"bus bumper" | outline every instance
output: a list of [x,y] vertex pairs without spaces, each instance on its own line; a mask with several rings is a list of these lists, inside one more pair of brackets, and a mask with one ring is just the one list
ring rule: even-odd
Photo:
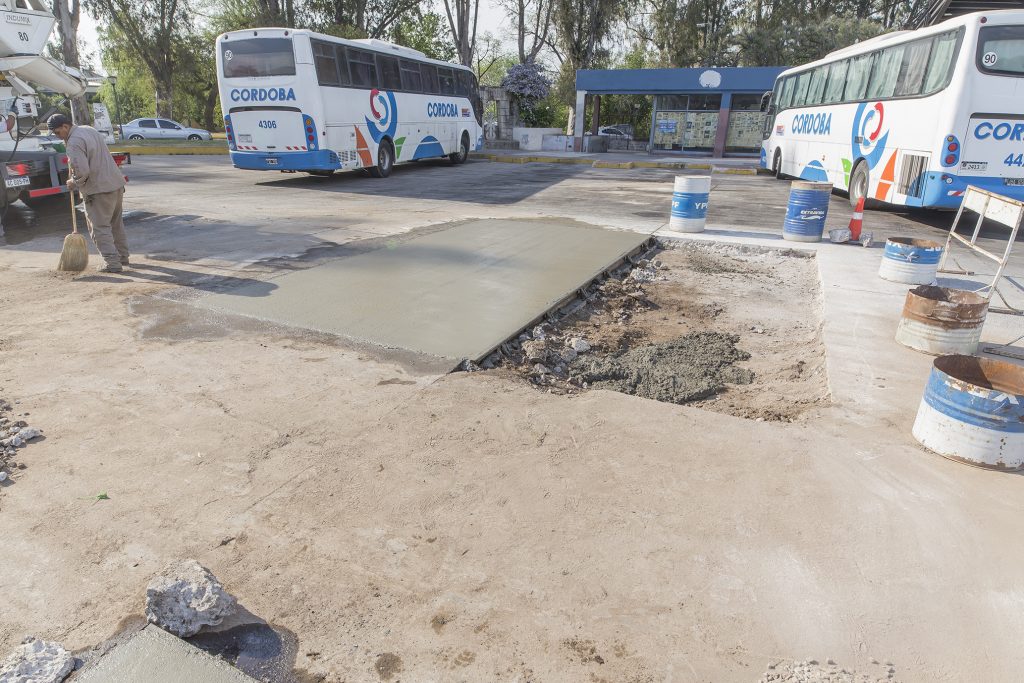
[[337,154],[329,150],[319,150],[315,151],[291,152],[248,152],[230,151],[230,157],[234,166],[241,169],[253,170],[302,171],[327,170],[337,170],[342,168]]
[[1024,201],[1024,186],[1006,185],[1001,177],[958,175],[946,172],[928,172],[923,195],[920,199],[908,197],[906,205],[943,209],[958,209],[968,186],[971,185],[997,194]]

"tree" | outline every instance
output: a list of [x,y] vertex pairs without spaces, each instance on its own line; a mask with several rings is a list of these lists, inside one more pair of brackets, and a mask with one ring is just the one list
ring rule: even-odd
[[142,3],[135,0],[87,0],[89,8],[108,28],[108,39],[123,40],[125,45],[147,68],[152,76],[155,92],[155,115],[169,118],[173,116],[174,85],[176,72],[181,65],[188,62],[187,38],[193,28],[193,11],[188,0],[148,0]]
[[501,4],[513,21],[516,29],[518,51],[520,63],[534,63],[547,43],[551,27],[555,0],[503,0]]
[[447,29],[443,24],[446,19],[434,11],[416,12],[416,13],[400,20],[395,26],[391,36],[391,41],[420,51],[429,57],[444,61],[451,61],[456,55],[455,47],[451,42]]
[[882,33],[884,29],[880,23],[853,17],[829,17],[796,25],[791,22],[773,21],[759,28],[750,26],[741,31],[737,38],[738,56],[741,64],[747,66],[762,66],[802,64],[819,59],[831,52]]
[[568,106],[567,126],[573,126],[575,117],[581,113],[575,111],[574,83],[576,70],[590,68],[598,57],[606,54],[602,45],[617,18],[626,10],[628,4],[619,0],[554,0],[554,23],[557,47],[552,46],[556,55],[563,64],[555,83],[562,102]]
[[361,37],[384,39],[388,37],[395,24],[404,17],[417,11],[421,5],[420,0],[311,0],[309,7],[312,26],[337,35],[356,38]]
[[[53,0],[53,12],[56,18],[58,35],[60,43],[61,58],[64,64],[75,69],[81,69],[81,61],[78,43],[78,31],[81,7],[79,0]],[[93,119],[92,114],[84,95],[80,95],[71,99],[73,119],[76,123],[88,125],[92,123]]]
[[476,35],[480,0],[444,0],[445,8],[453,41],[461,64],[472,67],[476,45]]

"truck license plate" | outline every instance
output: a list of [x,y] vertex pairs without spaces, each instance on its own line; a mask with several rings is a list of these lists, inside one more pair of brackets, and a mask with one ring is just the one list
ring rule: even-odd
[[1024,178],[1003,178],[1004,185],[1011,186],[1024,186]]
[[11,188],[19,187],[29,185],[31,181],[30,177],[26,176],[22,176],[18,177],[13,177],[6,179],[6,187]]

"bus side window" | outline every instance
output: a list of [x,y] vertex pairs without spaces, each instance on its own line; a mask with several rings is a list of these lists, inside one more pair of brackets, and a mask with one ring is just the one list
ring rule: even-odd
[[423,91],[423,83],[419,63],[414,61],[402,59],[400,63],[401,73],[402,89],[408,92],[419,93]]
[[806,105],[812,106],[821,104],[823,100],[824,91],[829,68],[827,65],[816,67],[811,73],[811,77],[807,95]]
[[906,45],[897,45],[880,51],[875,58],[867,93],[869,99],[881,99],[892,97],[895,91]]
[[455,81],[452,69],[441,67],[437,69],[440,86],[441,95],[455,95]]
[[340,84],[346,86],[353,84],[349,73],[349,68],[345,48],[343,45],[336,45],[336,58],[338,69]]
[[434,64],[420,64],[424,91],[429,94],[440,94],[440,89],[437,68]]
[[933,41],[930,39],[914,41],[905,45],[902,62],[894,94],[898,96],[912,96],[921,94],[924,78]]
[[401,90],[402,85],[398,58],[390,56],[382,55],[377,54],[377,58],[381,87],[386,90]]
[[811,71],[801,73],[796,76],[796,80],[792,103],[792,107],[801,107],[806,103],[808,90],[811,78]]
[[831,64],[824,96],[824,103],[829,104],[837,103],[841,101],[843,97],[844,87],[846,83],[847,73],[850,62],[849,60],[844,60]]
[[348,60],[352,78],[353,86],[365,88],[378,88],[377,69],[373,53],[355,49],[348,49]]
[[338,73],[338,68],[333,44],[322,41],[314,40],[312,44],[315,68],[317,75],[319,85],[324,86],[340,86],[341,84]]
[[935,92],[942,88],[948,83],[951,66],[955,60],[956,49],[958,37],[957,31],[936,36],[924,81],[923,94],[929,94]]
[[846,86],[843,97],[844,101],[849,102],[861,100],[865,98],[872,61],[872,54],[867,54],[858,57],[852,58],[847,73]]

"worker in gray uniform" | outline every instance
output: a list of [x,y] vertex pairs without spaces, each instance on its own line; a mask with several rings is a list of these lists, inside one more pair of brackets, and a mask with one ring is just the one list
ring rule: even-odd
[[122,210],[125,181],[107,146],[103,135],[90,126],[74,125],[66,115],[55,114],[48,119],[49,130],[65,141],[70,165],[69,190],[77,190],[84,196],[90,236],[106,263],[100,272],[119,273],[129,266],[129,252],[122,217]]

